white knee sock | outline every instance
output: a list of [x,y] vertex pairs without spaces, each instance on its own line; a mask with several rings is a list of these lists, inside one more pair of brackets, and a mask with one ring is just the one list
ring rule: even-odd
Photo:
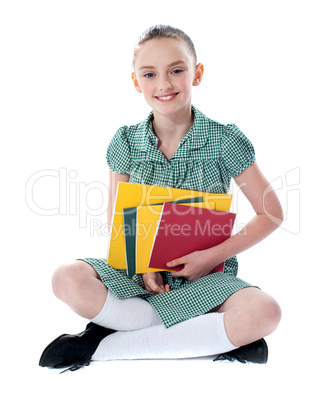
[[136,297],[125,299],[118,299],[112,292],[108,291],[108,295],[105,304],[99,314],[93,319],[91,321],[96,324],[101,326],[119,331],[130,331],[145,328],[162,323],[154,308],[146,301],[140,298]]
[[101,360],[146,359],[160,359],[185,358],[214,355],[232,350],[237,348],[229,341],[226,333],[223,319],[224,313],[208,313],[174,325],[166,329],[164,325],[158,325],[136,331],[118,332],[112,334],[103,339],[92,357],[92,360]]

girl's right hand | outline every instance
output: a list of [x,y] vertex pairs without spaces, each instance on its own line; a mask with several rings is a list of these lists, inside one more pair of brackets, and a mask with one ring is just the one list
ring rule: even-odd
[[142,274],[143,282],[144,280],[145,289],[154,295],[166,292],[171,291],[170,287],[167,283],[164,287],[163,279],[161,274],[157,272],[151,272],[153,273],[148,273]]

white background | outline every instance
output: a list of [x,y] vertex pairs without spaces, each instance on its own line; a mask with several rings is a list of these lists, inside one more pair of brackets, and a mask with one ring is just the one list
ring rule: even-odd
[[[1,338],[2,390],[6,401],[15,401],[27,397],[36,400],[57,401],[110,399],[119,392],[121,401],[146,399],[165,400],[211,400],[215,399],[265,401],[304,398],[314,401],[323,400],[322,376],[316,364],[324,359],[322,330],[324,317],[323,282],[323,196],[322,170],[324,166],[323,138],[324,134],[324,21],[321,1],[231,1],[182,1],[173,2],[135,1],[8,1],[1,1],[0,11],[1,191],[2,270],[1,287]],[[254,143],[258,163],[269,180],[273,182],[284,208],[286,220],[281,228],[261,244],[239,256],[241,278],[258,285],[277,299],[282,306],[283,318],[278,330],[267,339],[270,351],[269,363],[265,366],[213,363],[209,360],[99,363],[77,372],[64,374],[38,367],[38,360],[43,349],[52,339],[64,332],[73,333],[81,331],[87,323],[54,298],[51,292],[51,275],[57,265],[81,257],[105,257],[107,241],[104,224],[107,180],[106,149],[110,139],[120,125],[138,123],[150,111],[141,96],[133,89],[130,77],[133,45],[144,29],[157,23],[166,23],[183,29],[195,42],[199,59],[205,66],[204,81],[193,92],[193,103],[206,115],[222,123],[236,123]],[[253,212],[234,187],[234,204],[240,222],[248,221]]]

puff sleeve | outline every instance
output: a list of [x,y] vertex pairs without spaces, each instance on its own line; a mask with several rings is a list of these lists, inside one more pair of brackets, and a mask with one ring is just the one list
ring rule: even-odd
[[223,133],[221,142],[222,156],[223,161],[226,169],[230,177],[235,177],[255,162],[255,153],[254,148],[251,142],[237,126],[233,124],[226,125]]
[[123,126],[116,132],[111,141],[108,147],[106,157],[107,163],[110,169],[119,174],[130,174],[130,167],[131,163],[130,154],[130,147],[127,136],[128,126]]

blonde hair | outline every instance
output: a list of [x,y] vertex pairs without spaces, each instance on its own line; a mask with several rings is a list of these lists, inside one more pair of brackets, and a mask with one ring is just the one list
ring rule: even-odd
[[139,38],[134,48],[133,61],[133,67],[135,61],[136,53],[140,46],[146,42],[153,39],[169,38],[182,41],[184,42],[189,52],[193,57],[195,65],[197,64],[197,57],[195,48],[193,42],[187,34],[181,30],[168,25],[159,25],[161,24],[150,27],[146,30]]

